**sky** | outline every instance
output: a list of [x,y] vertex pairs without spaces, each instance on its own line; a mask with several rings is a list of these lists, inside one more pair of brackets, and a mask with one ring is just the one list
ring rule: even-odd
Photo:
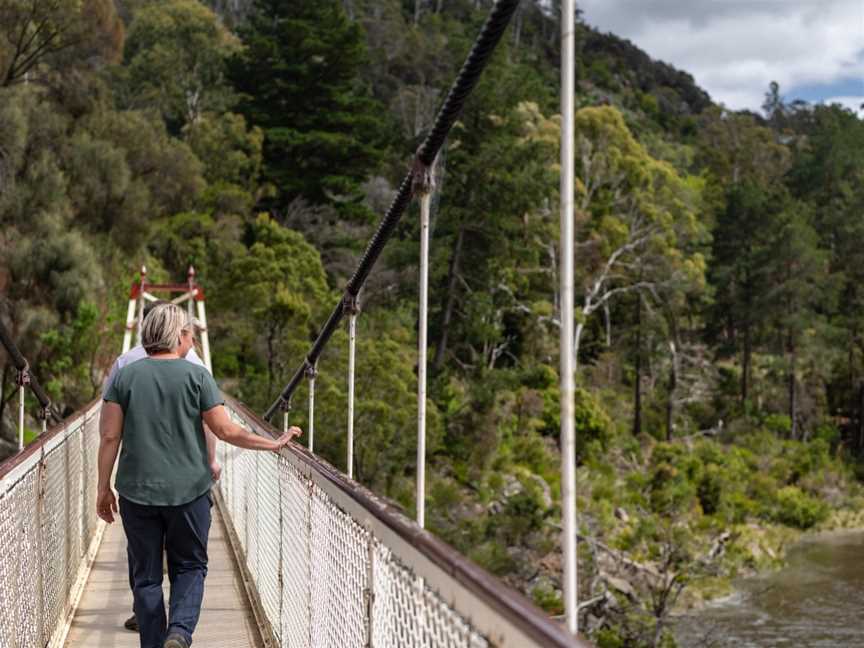
[[803,99],[809,102],[841,103],[863,115],[860,106],[864,101],[864,0],[576,0],[586,23],[604,32],[610,32],[632,41],[651,56],[692,74],[698,84],[710,94],[713,100],[733,109],[749,109],[759,112],[770,82],[774,80],[780,84],[780,93],[786,100]]

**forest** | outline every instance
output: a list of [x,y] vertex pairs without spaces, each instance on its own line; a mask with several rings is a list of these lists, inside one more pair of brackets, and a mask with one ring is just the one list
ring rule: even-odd
[[[772,82],[760,112],[734,111],[713,102],[688,73],[653,59],[626,40],[596,31],[577,17],[576,210],[577,483],[579,519],[580,628],[602,648],[673,647],[672,613],[729,591],[732,577],[776,567],[799,534],[810,529],[864,526],[864,122],[847,108],[790,99]],[[214,372],[222,389],[262,412],[291,376],[332,309],[411,162],[492,3],[485,0],[0,0],[0,316],[59,408],[69,414],[96,397],[122,340],[129,289],[144,264],[151,281],[182,282],[191,264],[206,292]],[[561,614],[558,309],[559,11],[557,1],[525,0],[437,160],[431,234],[427,528],[557,616]],[[414,507],[419,216],[413,206],[362,291],[358,330],[354,477],[411,513]],[[347,332],[341,329],[320,359],[316,393],[316,450],[336,467],[345,470]],[[0,351],[0,457],[16,452],[16,370]],[[28,441],[40,431],[35,400],[28,403]],[[305,407],[296,407],[291,422],[307,427]]]

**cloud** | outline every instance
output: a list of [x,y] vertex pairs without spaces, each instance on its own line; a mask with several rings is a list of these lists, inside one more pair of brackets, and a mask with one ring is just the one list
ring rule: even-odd
[[632,41],[650,55],[691,73],[699,84],[709,92],[714,100],[736,109],[759,109],[770,81],[777,81],[787,99],[795,99],[795,87],[806,85],[829,85],[834,81],[864,76],[864,1],[854,0],[580,0],[577,5],[584,11],[584,21],[602,31],[610,31]]
[[862,109],[862,105],[864,105],[864,95],[860,96],[840,96],[827,98],[822,102],[829,105],[834,103],[839,104],[849,109],[860,117],[864,117],[864,109]]

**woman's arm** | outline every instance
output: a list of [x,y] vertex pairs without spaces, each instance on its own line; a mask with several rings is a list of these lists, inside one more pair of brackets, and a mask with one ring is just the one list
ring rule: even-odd
[[231,421],[223,405],[218,405],[201,413],[205,423],[217,438],[228,443],[245,449],[279,451],[292,439],[303,433],[299,427],[293,426],[278,439],[274,440],[251,433]]
[[121,406],[117,403],[105,400],[102,405],[100,416],[100,442],[98,454],[98,479],[96,508],[98,517],[111,524],[114,520],[113,513],[117,513],[117,506],[115,497],[110,487],[110,480],[122,437],[123,421],[124,416]]

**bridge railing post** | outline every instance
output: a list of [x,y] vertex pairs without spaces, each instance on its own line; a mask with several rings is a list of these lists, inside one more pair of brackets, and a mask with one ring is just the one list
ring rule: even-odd
[[343,300],[343,310],[349,315],[348,328],[349,343],[348,354],[348,383],[347,406],[348,410],[347,419],[347,445],[346,471],[349,478],[353,478],[354,418],[355,386],[356,331],[356,319],[360,311],[359,302],[359,297],[355,297],[347,292]]
[[416,500],[416,521],[421,528],[425,528],[425,462],[426,440],[426,399],[428,340],[427,336],[428,326],[428,287],[429,265],[429,234],[432,191],[434,187],[434,180],[431,166],[425,167],[417,160],[419,171],[415,176],[415,193],[420,194],[420,262],[419,295],[418,358],[418,410]]
[[19,388],[18,434],[18,451],[24,450],[24,426],[25,410],[26,386],[30,383],[29,366],[25,360],[25,366],[17,372],[17,384]]
[[309,381],[309,398],[308,405],[309,409],[308,420],[308,440],[310,453],[313,451],[314,443],[314,412],[315,390],[315,385],[317,374],[317,364],[312,364],[307,362],[306,374]]

